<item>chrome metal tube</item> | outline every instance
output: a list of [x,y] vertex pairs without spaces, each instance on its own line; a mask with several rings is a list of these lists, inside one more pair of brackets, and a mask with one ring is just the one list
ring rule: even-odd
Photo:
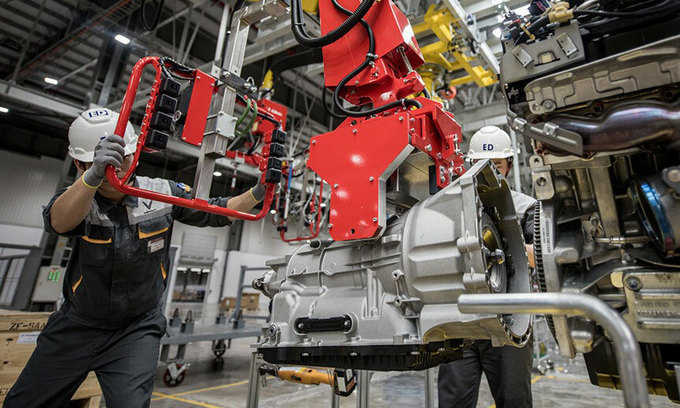
[[534,294],[463,294],[458,299],[458,305],[461,312],[468,313],[536,313],[558,315],[584,315],[601,325],[613,340],[616,354],[617,365],[621,380],[625,405],[630,408],[649,408],[647,385],[643,372],[643,363],[639,345],[631,330],[617,312],[612,309],[606,304],[594,296],[581,294],[551,293],[536,293]]

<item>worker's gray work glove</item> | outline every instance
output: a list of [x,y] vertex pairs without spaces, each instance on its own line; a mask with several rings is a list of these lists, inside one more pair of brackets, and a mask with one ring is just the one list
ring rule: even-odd
[[111,165],[119,169],[122,165],[125,152],[124,148],[125,144],[123,138],[114,134],[111,134],[102,139],[95,148],[93,162],[92,166],[83,174],[83,181],[86,185],[94,188],[101,185],[105,176],[105,172],[107,165]]
[[266,192],[266,188],[264,184],[260,183],[258,183],[255,187],[251,188],[250,191],[251,195],[255,201],[260,202],[264,199]]

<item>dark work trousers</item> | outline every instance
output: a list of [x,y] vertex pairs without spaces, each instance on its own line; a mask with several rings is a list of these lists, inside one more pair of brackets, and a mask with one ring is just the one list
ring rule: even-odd
[[37,339],[37,346],[17,381],[8,394],[4,403],[4,408],[65,407],[90,371],[94,371],[102,388],[107,408],[127,408],[148,407],[153,388],[154,378],[158,360],[160,341],[166,326],[165,317],[157,310],[141,317],[126,327],[115,330],[98,329],[72,323],[61,310],[54,313]]
[[464,352],[463,358],[452,362],[440,365],[438,377],[438,395],[440,408],[475,408],[477,404],[482,372],[486,375],[497,408],[517,408],[532,407],[531,382],[532,354],[533,350],[531,340],[523,349],[510,346],[500,347],[492,347],[489,340],[474,341],[473,347]]

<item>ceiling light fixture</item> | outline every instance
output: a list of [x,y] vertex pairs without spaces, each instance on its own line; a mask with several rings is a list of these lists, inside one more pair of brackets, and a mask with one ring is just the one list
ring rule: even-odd
[[127,37],[121,34],[117,34],[114,38],[114,39],[122,44],[126,45],[130,43],[131,42],[130,38]]

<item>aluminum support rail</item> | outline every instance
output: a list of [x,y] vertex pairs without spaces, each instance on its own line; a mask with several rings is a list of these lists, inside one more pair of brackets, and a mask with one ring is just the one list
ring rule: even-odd
[[631,408],[649,408],[649,403],[647,385],[644,375],[642,358],[639,345],[632,331],[618,313],[594,296],[581,294],[551,293],[536,293],[532,294],[469,294],[461,295],[458,299],[459,311],[466,313],[536,313],[558,315],[583,315],[593,320],[604,328],[613,341],[615,349],[618,369],[621,379],[625,406]]

